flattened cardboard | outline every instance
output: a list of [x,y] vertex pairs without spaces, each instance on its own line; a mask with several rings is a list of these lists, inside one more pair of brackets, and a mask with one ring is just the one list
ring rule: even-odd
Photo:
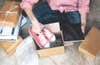
[[92,28],[88,34],[85,39],[81,44],[79,47],[79,50],[85,54],[86,56],[90,57],[95,58],[96,54],[100,51],[100,30],[94,27],[92,27]]
[[13,54],[16,50],[17,46],[22,42],[22,38],[20,37],[19,36],[18,40],[6,41],[7,40],[3,41],[0,41],[0,46],[6,51],[9,56],[13,55]]

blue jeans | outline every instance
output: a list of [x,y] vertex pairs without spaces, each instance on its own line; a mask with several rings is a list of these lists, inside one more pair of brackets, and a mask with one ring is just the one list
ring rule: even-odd
[[[33,7],[33,12],[35,15],[37,19],[40,23],[45,24],[51,23],[58,22],[58,21],[62,23],[66,23],[77,24],[78,23],[79,25],[80,21],[80,13],[78,11],[68,12],[64,12],[62,13],[56,10],[52,10],[49,6],[47,2],[44,2],[40,4],[34,8]],[[28,17],[27,18],[29,24],[30,22],[30,21]]]

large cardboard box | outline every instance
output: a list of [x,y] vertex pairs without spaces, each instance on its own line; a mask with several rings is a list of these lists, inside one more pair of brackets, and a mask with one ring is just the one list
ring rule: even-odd
[[84,53],[86,57],[93,58],[95,58],[97,53],[100,51],[100,30],[95,27],[92,27],[92,28],[89,32],[85,39],[81,44],[79,47],[79,50],[83,53]]
[[20,37],[19,36],[18,40],[6,41],[8,40],[0,41],[0,47],[2,47],[5,51],[5,53],[6,51],[9,56],[13,55],[13,54],[16,50],[16,49],[21,42],[22,42],[22,38]]
[[3,6],[0,10],[0,40],[17,40],[19,32],[20,27],[20,23],[21,15],[20,16],[21,12],[21,8],[20,10],[19,2],[11,1],[6,1]]
[[16,26],[19,19],[20,14],[21,10],[21,9],[18,2],[12,1],[6,1],[3,5],[3,6],[0,10],[0,26],[6,26],[15,27]]

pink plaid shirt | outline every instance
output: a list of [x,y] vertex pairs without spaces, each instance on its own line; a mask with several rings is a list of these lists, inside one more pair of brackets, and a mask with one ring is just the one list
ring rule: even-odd
[[[85,13],[89,12],[89,4],[90,0],[47,0],[48,3],[52,10],[59,10],[61,12],[65,12],[63,11],[67,12],[74,11],[79,11],[81,13]],[[35,4],[40,0],[23,0],[21,4],[23,3],[25,7],[26,4],[26,7],[33,7],[31,6]],[[22,6],[21,5],[21,7],[22,7]]]

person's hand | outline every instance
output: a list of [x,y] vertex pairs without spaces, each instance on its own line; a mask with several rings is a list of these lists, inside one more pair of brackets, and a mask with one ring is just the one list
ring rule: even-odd
[[81,22],[81,29],[84,34],[85,32],[86,26],[86,22]]
[[37,34],[41,32],[41,26],[36,24],[35,26],[33,25],[32,24],[32,29],[36,34],[37,32]]
[[[33,31],[38,34],[39,33],[40,33],[45,26],[43,24],[39,23],[34,26],[34,25],[31,26]],[[38,21],[37,19],[36,22]],[[35,21],[35,20],[34,19],[34,21]],[[33,22],[33,21],[32,20],[32,22]]]
[[80,13],[81,15],[81,29],[84,35],[85,31],[86,25],[87,13]]
[[33,9],[29,9],[28,8],[24,9],[24,10],[31,21],[32,23],[31,28],[32,26],[32,30],[36,33],[42,32],[41,31],[41,26],[39,22],[35,16],[32,10]]

